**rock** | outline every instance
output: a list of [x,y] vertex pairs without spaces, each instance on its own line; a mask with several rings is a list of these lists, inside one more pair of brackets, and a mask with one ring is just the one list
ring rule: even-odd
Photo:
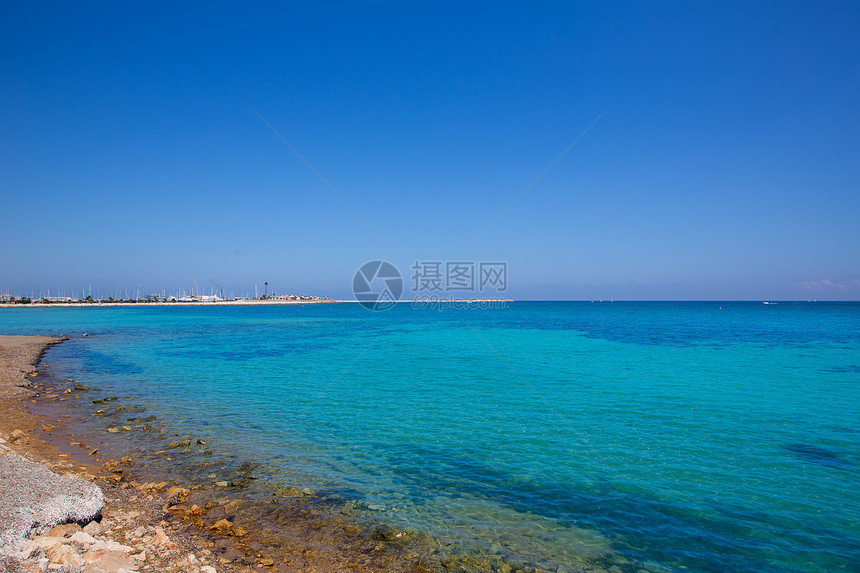
[[87,533],[81,530],[74,533],[70,538],[71,545],[79,552],[85,551],[91,546],[96,543],[96,539]]
[[348,537],[355,537],[361,533],[361,528],[355,525],[351,524],[347,524],[342,527],[342,529]]
[[102,525],[96,521],[92,521],[83,527],[83,531],[93,536],[98,535],[102,533],[104,529]]
[[50,531],[49,536],[54,537],[71,537],[75,533],[81,531],[82,529],[78,524],[74,523],[69,523],[56,526]]
[[99,514],[103,505],[103,492],[93,483],[74,477],[57,475],[44,466],[13,454],[0,455],[0,543],[0,554],[6,547],[21,547],[31,530],[36,527],[36,533],[43,533],[57,524],[91,520]]
[[212,566],[207,565],[200,568],[201,573],[217,573],[215,568]]
[[211,526],[210,525],[209,530],[222,532],[229,532],[233,527],[233,523],[226,519],[221,519]]
[[150,489],[155,492],[160,492],[167,488],[170,484],[167,482],[161,482],[157,484],[153,484],[151,488]]
[[166,494],[170,501],[178,502],[182,502],[186,500],[190,494],[190,490],[183,488],[174,486],[167,489]]
[[66,540],[62,537],[44,536],[36,536],[32,541],[35,543],[45,552],[58,545],[64,544]]
[[9,437],[8,440],[11,443],[17,443],[21,441],[26,439],[27,436],[26,433],[19,429],[15,429]]
[[238,507],[239,507],[240,503],[238,500],[234,500],[224,506],[225,513],[228,515],[235,515]]
[[110,540],[105,540],[103,543],[105,544],[106,548],[112,551],[118,551],[123,552],[127,554],[133,552],[134,550],[132,547],[120,544],[120,543]]
[[47,556],[51,563],[60,565],[64,567],[79,567],[84,565],[85,563],[84,559],[70,546],[65,544],[57,544],[47,551]]
[[268,567],[274,565],[274,559],[269,556],[265,556],[261,558],[260,563],[261,564]]
[[88,564],[83,573],[118,573],[119,569],[133,570],[137,568],[133,558],[123,551],[111,550],[95,550],[87,553],[86,558]]
[[26,560],[38,558],[42,556],[44,552],[42,548],[33,540],[29,540],[24,546],[21,552],[22,558]]
[[161,527],[156,527],[151,544],[152,544],[171,549],[176,547],[176,544],[171,541],[165,533]]
[[221,487],[226,487],[229,485],[227,481],[219,481],[214,483],[216,484],[214,485]]
[[390,526],[383,524],[374,528],[372,535],[373,539],[384,541],[391,541],[400,536],[396,530]]

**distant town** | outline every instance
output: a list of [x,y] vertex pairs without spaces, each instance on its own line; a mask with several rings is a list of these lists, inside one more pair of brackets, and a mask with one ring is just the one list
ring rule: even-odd
[[0,304],[9,305],[56,305],[145,304],[175,304],[226,303],[240,304],[265,303],[306,303],[335,302],[326,296],[283,294],[258,294],[254,296],[236,296],[211,293],[207,294],[196,293],[191,294],[183,293],[168,294],[164,292],[144,295],[137,294],[124,296],[118,292],[113,293],[106,296],[89,294],[77,296],[53,296],[48,293],[41,293],[35,296],[28,293],[20,295],[7,292],[0,294]]

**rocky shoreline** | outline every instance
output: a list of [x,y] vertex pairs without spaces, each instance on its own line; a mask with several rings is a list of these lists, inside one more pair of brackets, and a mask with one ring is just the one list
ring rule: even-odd
[[22,401],[35,396],[28,382],[37,375],[36,366],[45,350],[66,338],[36,336],[0,336],[0,484],[0,572],[123,573],[135,571],[209,573],[254,571],[253,562],[232,563],[232,559],[245,557],[225,548],[217,558],[214,554],[215,543],[200,536],[177,532],[178,526],[167,521],[173,514],[170,508],[188,498],[189,490],[166,483],[122,483],[122,470],[117,468],[120,462],[111,460],[99,464],[64,453],[41,438],[38,430],[40,421],[26,410]]

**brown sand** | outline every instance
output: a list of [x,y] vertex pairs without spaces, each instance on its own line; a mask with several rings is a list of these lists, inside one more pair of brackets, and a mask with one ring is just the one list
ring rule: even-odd
[[36,367],[43,353],[50,345],[62,342],[64,338],[41,336],[18,336],[0,335],[0,437],[10,436],[15,429],[24,430],[29,436],[14,448],[25,448],[32,456],[24,456],[32,459],[35,456],[48,457],[56,455],[57,451],[40,439],[32,430],[38,428],[39,420],[24,407],[22,401],[32,397],[34,391],[29,388],[29,379],[37,374]]

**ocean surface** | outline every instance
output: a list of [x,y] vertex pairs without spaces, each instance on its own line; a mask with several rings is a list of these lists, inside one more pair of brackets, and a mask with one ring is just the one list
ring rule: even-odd
[[[417,309],[403,303],[385,312],[371,312],[354,303],[289,306],[184,306],[180,307],[0,309],[0,334],[67,334],[76,338],[49,350],[44,359],[57,379],[72,378],[95,389],[94,397],[118,397],[178,432],[204,438],[213,453],[233,466],[258,467],[254,488],[298,486],[348,497],[374,518],[431,535],[465,551],[492,552],[546,571],[573,571],[592,556],[623,571],[707,571],[804,572],[860,571],[860,303],[514,303],[501,308]],[[81,399],[73,408],[105,408]],[[218,480],[219,474],[195,474],[193,479]],[[94,426],[111,422],[88,414]]]

